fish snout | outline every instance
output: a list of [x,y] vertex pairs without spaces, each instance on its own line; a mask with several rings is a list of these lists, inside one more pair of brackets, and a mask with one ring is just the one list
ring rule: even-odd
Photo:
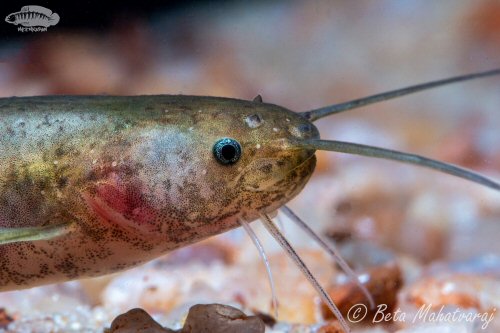
[[10,15],[6,16],[5,21],[8,23],[15,23],[15,18],[14,14],[8,14]]

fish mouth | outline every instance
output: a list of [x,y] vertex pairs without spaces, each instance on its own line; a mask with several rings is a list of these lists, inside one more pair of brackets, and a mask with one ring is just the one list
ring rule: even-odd
[[246,191],[255,192],[265,192],[276,186],[283,186],[283,182],[292,179],[308,179],[314,170],[316,162],[314,151],[308,151],[306,156],[299,163],[275,172],[268,172],[266,176],[261,173],[255,178],[246,178],[256,170],[261,169],[255,165],[262,164],[262,166],[276,165],[279,160],[278,158],[265,158],[254,161],[254,163],[243,170],[231,181],[231,186],[236,187],[242,180],[247,183],[244,187]]
[[302,168],[308,163],[312,162],[313,158],[314,159],[314,163],[316,162],[315,159],[315,151],[311,150],[310,151],[306,151],[308,152],[308,156],[301,162],[297,165],[291,169],[286,173],[287,175],[297,170]]

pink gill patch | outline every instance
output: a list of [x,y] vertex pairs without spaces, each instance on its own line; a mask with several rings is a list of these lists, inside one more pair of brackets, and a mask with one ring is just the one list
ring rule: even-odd
[[101,218],[108,222],[119,226],[131,231],[131,229],[137,231],[137,229],[152,232],[156,230],[154,222],[156,217],[156,212],[144,199],[139,186],[130,183],[126,184],[120,181],[116,174],[112,174],[109,182],[98,183],[95,188],[95,194],[91,194],[87,192],[83,194],[83,198],[94,212]]

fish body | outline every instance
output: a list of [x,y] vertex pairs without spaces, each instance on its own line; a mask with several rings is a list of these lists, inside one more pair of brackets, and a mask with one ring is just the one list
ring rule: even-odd
[[[111,96],[69,96],[0,98],[0,230],[12,236],[4,243],[0,243],[0,290],[22,289],[48,283],[101,275],[125,269],[147,261],[172,250],[239,226],[238,217],[250,221],[277,209],[300,192],[314,170],[315,162],[314,150],[291,148],[290,141],[294,139],[320,138],[317,129],[298,114],[276,105],[225,98],[162,95],[125,97]],[[241,159],[236,163],[224,166],[215,159],[213,151],[214,142],[225,137],[234,138],[242,145]]]
[[315,150],[323,150],[391,160],[428,168],[468,180],[500,192],[500,182],[470,170],[415,154],[361,144],[332,140],[320,140],[318,131],[312,122],[330,115],[378,102],[445,85],[500,74],[500,68],[416,85],[299,113],[295,113],[276,105],[263,103],[259,95],[252,101],[213,97],[179,96],[55,96],[0,99],[0,290],[22,289],[48,283],[101,275],[132,267],[175,249],[242,225],[259,250],[270,275],[267,259],[257,238],[247,223],[258,218],[306,277],[347,333],[350,329],[340,310],[268,215],[279,208],[331,255],[363,292],[370,307],[375,308],[374,298],[340,255],[284,204],[299,193],[312,175],[316,163]]
[[23,6],[19,12],[12,13],[8,15],[5,19],[6,22],[16,25],[21,25],[25,27],[47,27],[55,25],[59,22],[60,18],[58,14],[51,11],[51,10],[41,6],[37,6],[31,5],[31,6]]

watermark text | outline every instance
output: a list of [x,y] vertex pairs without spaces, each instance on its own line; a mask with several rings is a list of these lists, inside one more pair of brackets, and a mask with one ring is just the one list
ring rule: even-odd
[[450,310],[443,305],[435,307],[431,304],[424,304],[414,313],[410,315],[398,308],[394,309],[392,312],[388,312],[388,306],[385,304],[379,304],[375,310],[369,311],[366,305],[360,303],[353,306],[348,310],[347,319],[354,324],[363,321],[367,316],[369,312],[372,314],[372,323],[404,322],[413,324],[419,322],[437,323],[441,322],[460,323],[468,323],[477,322],[481,323],[481,329],[485,330],[494,318],[496,313],[496,308],[489,312],[485,312],[481,313],[459,309]]

